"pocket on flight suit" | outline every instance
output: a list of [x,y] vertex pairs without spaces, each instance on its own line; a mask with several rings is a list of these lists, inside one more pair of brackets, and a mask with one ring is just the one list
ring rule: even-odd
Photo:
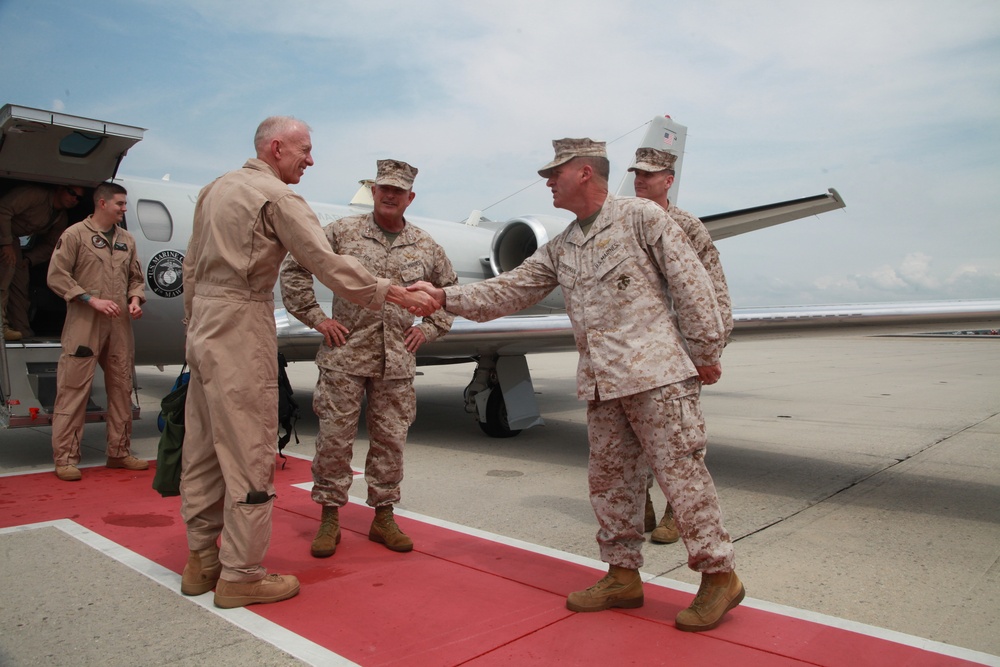
[[92,350],[88,347],[80,345],[73,353],[62,356],[57,371],[61,376],[61,385],[69,390],[82,390],[87,388],[92,378],[96,359]]
[[233,504],[231,512],[235,515],[225,521],[225,527],[232,537],[235,544],[244,545],[238,552],[250,557],[250,562],[236,566],[243,567],[251,565],[258,565],[262,559],[271,535],[271,515],[273,508],[274,496],[264,492],[250,492],[248,496]]

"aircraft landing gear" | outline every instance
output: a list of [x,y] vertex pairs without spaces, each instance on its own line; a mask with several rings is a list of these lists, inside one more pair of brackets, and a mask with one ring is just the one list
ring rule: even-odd
[[515,436],[520,433],[522,429],[510,429],[506,405],[496,371],[497,357],[480,357],[472,380],[465,390],[466,411],[476,416],[477,422],[484,433],[492,438],[507,438]]
[[479,421],[479,425],[482,431],[492,438],[506,438],[518,435],[522,431],[518,429],[511,429],[509,426],[506,406],[500,386],[491,389],[486,405],[486,421]]

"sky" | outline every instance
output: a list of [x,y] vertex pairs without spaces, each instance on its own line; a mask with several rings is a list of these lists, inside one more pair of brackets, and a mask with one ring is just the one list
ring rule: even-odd
[[683,0],[523,0],[406,2],[266,0],[0,0],[0,101],[148,128],[143,139],[124,160],[121,174],[203,184],[252,157],[252,136],[260,120],[272,114],[293,115],[311,124],[315,163],[295,189],[311,201],[346,204],[380,158],[400,158],[420,168],[410,215],[464,221],[474,209],[497,221],[528,213],[573,216],[552,207],[550,193],[535,172],[553,156],[552,139],[586,136],[608,142],[614,190],[651,118],[665,113],[689,128],[678,205],[699,216],[838,190],[847,208],[718,242],[735,307],[1000,297],[1000,4],[994,1],[854,0]]

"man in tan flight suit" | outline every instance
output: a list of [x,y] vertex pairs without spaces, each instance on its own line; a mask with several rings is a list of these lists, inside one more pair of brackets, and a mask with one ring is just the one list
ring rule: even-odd
[[589,476],[590,497],[600,526],[597,536],[602,560],[610,564],[609,573],[592,587],[568,595],[567,607],[574,611],[598,611],[614,607],[635,608],[644,604],[641,577],[643,534],[642,507],[647,461],[674,510],[677,524],[688,550],[690,567],[702,573],[701,587],[690,607],[676,616],[676,627],[689,632],[714,628],[743,598],[745,589],[734,571],[733,545],[723,524],[715,487],[704,462],[705,430],[699,399],[700,385],[698,367],[716,366],[725,341],[723,325],[709,278],[680,227],[661,207],[644,199],[608,196],[609,166],[604,142],[581,139],[554,140],[555,159],[538,171],[552,191],[554,207],[570,210],[577,218],[566,230],[514,269],[489,280],[442,290],[422,282],[410,287],[426,291],[450,311],[483,322],[535,304],[561,285],[579,352],[578,396],[586,401],[590,449]]
[[[49,186],[33,184],[25,184],[13,188],[0,199],[0,306],[3,318],[3,336],[5,340],[14,341],[33,334],[29,322],[29,271],[31,267],[48,261],[58,239],[68,225],[68,210],[76,206],[83,196],[83,188],[76,186]],[[31,247],[23,252],[18,239],[25,236],[33,236]]]
[[424,295],[417,301],[403,288],[372,276],[356,259],[334,255],[311,208],[287,186],[298,183],[305,169],[312,165],[310,129],[305,123],[291,117],[270,117],[259,125],[254,142],[257,155],[240,169],[221,176],[201,191],[196,205],[193,230],[184,264],[184,295],[187,326],[186,356],[191,372],[186,404],[186,431],[182,458],[181,497],[190,553],[182,578],[182,593],[195,596],[216,587],[214,603],[223,609],[286,599],[299,593],[299,581],[292,575],[268,574],[261,564],[270,542],[278,420],[277,353],[273,292],[282,259],[289,251],[338,296],[377,310],[388,300],[424,316],[438,305]]
[[[346,504],[353,477],[351,465],[363,397],[367,397],[367,426],[370,442],[365,468],[368,490],[367,503],[376,509],[368,538],[398,552],[411,552],[414,543],[394,522],[393,505],[400,501],[400,486],[403,476],[403,451],[408,429],[415,417],[416,405],[413,381],[416,372],[415,353],[424,342],[433,341],[449,331],[454,317],[441,310],[415,325],[412,313],[388,304],[379,311],[368,310],[343,299],[333,299],[333,318],[328,318],[316,300],[311,273],[289,255],[283,263],[280,276],[283,306],[293,315],[325,336],[316,358],[320,373],[312,406],[320,421],[314,460],[312,499],[322,507],[321,524],[310,549],[313,557],[332,557],[340,539],[339,508]],[[370,272],[401,286],[423,279],[441,288],[457,283],[457,277],[443,249],[426,232],[408,223],[403,215],[415,196],[411,188],[418,170],[405,162],[379,159],[373,189],[373,213],[342,218],[324,227],[333,252],[358,258]]]
[[144,277],[138,263],[134,236],[118,225],[125,217],[127,192],[121,185],[109,182],[99,185],[94,192],[95,211],[91,216],[69,227],[57,241],[49,265],[47,279],[50,289],[67,301],[67,312],[61,339],[62,352],[57,366],[57,388],[52,425],[52,441],[56,476],[65,481],[79,481],[80,442],[96,363],[103,368],[107,398],[107,467],[145,471],[149,463],[131,455],[132,409],[131,394],[133,383],[134,342],[131,320],[140,318],[144,301]]
[[[723,319],[726,341],[733,330],[732,305],[719,254],[705,225],[694,215],[677,207],[668,200],[668,192],[674,181],[675,175],[674,166],[678,156],[667,151],[644,147],[636,150],[634,166],[628,169],[635,174],[634,187],[636,196],[656,202],[681,226],[711,279],[720,313]],[[667,504],[662,520],[657,523],[649,490],[652,486],[654,478],[651,472],[648,476],[644,518],[646,532],[651,532],[650,542],[668,544],[678,541],[679,537],[671,506]],[[721,364],[716,375],[715,367],[697,369],[703,385],[714,384],[721,377]]]

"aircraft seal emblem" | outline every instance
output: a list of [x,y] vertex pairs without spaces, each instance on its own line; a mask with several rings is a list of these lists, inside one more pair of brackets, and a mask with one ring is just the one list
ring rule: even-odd
[[92,243],[97,249],[102,249],[108,246],[108,242],[100,236],[96,234],[92,236]]
[[151,258],[147,267],[147,282],[152,290],[159,296],[165,298],[173,298],[183,294],[183,280],[182,267],[184,256],[181,252],[173,250],[165,250],[157,253]]

